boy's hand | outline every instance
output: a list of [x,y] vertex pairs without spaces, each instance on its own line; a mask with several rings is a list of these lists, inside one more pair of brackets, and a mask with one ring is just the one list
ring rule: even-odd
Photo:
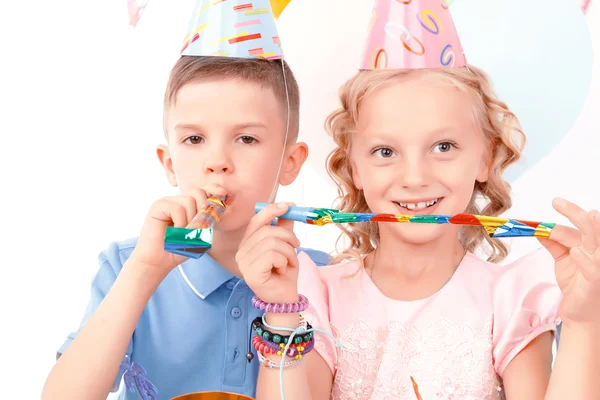
[[298,301],[297,281],[298,277],[298,260],[295,249],[301,244],[293,232],[293,221],[279,219],[277,226],[270,226],[272,220],[282,215],[287,211],[290,204],[282,203],[269,205],[254,216],[249,224],[236,256],[238,266],[247,284],[261,300],[271,303],[294,303]]
[[130,258],[131,262],[142,266],[150,272],[159,274],[162,280],[173,268],[187,260],[187,258],[164,251],[164,237],[168,226],[185,227],[191,222],[208,197],[213,195],[224,196],[228,193],[218,185],[209,185],[200,189],[196,189],[188,195],[183,195],[164,197],[153,204],[145,219],[138,242]]

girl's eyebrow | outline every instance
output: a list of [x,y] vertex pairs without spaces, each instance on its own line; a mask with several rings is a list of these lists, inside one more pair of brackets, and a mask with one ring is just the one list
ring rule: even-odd
[[[441,127],[435,128],[429,131],[424,131],[424,136],[427,137],[438,136],[442,134],[453,133],[459,130],[456,126],[447,125]],[[387,131],[383,130],[371,131],[365,128],[363,131],[374,137],[379,137],[383,138],[397,135],[401,129],[397,129],[393,131]]]

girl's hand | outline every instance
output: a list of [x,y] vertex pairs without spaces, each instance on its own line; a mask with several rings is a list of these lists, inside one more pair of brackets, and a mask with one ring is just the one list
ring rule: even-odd
[[559,315],[564,322],[570,322],[600,325],[600,214],[596,209],[588,212],[574,204],[562,199],[555,199],[552,206],[578,228],[577,229],[556,225],[552,231],[549,239],[538,239],[551,254],[555,261],[555,272],[558,284],[563,294],[563,298],[560,306]]
[[289,206],[286,202],[270,205],[255,215],[249,223],[247,230],[236,255],[238,266],[247,284],[260,299],[269,303],[294,303],[298,301],[297,281],[298,277],[298,261],[296,250],[300,244],[293,231],[293,221],[280,219],[277,226],[271,226],[271,221],[285,213]]

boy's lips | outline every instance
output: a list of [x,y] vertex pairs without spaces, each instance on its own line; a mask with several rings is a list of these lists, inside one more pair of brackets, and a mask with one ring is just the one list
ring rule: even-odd
[[234,199],[234,195],[228,194],[227,193],[224,203],[227,206],[229,206]]

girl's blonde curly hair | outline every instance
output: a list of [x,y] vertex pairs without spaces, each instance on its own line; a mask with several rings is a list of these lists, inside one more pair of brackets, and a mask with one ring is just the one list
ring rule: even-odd
[[[475,182],[473,195],[465,213],[497,216],[509,209],[512,204],[510,193],[511,187],[502,177],[504,170],[519,159],[525,143],[525,136],[517,118],[504,102],[498,99],[486,74],[480,69],[470,65],[465,68],[457,68],[422,70],[378,70],[360,71],[340,88],[341,108],[330,114],[325,123],[327,132],[331,135],[337,146],[328,156],[327,165],[328,172],[337,185],[339,194],[335,208],[348,212],[370,212],[363,192],[357,189],[353,183],[350,153],[352,132],[355,131],[361,104],[367,97],[379,89],[393,84],[402,79],[417,77],[422,78],[438,78],[441,82],[452,85],[472,98],[474,115],[479,126],[487,139],[491,153],[487,155],[491,161],[488,181],[483,183]],[[349,240],[349,244],[333,262],[349,258],[361,260],[377,247],[379,242],[378,223],[366,222],[338,226],[343,231],[337,241],[345,237]],[[498,240],[490,238],[481,227],[463,226],[460,231],[460,240],[465,250],[473,252],[487,241],[488,261],[498,262],[504,259],[508,252],[507,246]]]

